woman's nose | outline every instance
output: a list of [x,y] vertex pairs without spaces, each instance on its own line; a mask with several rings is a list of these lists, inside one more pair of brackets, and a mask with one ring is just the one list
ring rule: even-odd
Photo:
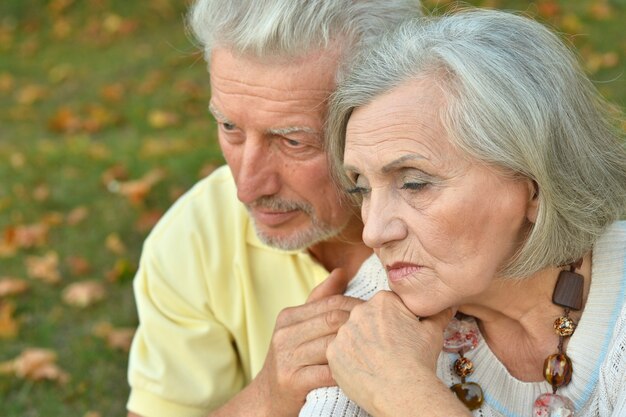
[[400,206],[394,200],[390,194],[380,190],[372,189],[369,198],[364,201],[362,207],[362,215],[364,223],[364,227],[362,236],[365,244],[372,248],[379,248],[389,243],[406,238],[407,231],[405,223],[400,215]]

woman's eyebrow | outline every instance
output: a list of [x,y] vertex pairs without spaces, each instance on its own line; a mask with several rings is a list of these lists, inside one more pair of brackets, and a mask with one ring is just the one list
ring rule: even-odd
[[387,164],[382,167],[382,172],[387,173],[391,171],[399,165],[400,165],[407,161],[411,160],[427,160],[428,158],[419,154],[415,154],[411,153],[413,154],[408,154],[394,160]]

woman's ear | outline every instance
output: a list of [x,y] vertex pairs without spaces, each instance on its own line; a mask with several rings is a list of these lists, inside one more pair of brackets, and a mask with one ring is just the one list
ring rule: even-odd
[[533,180],[528,180],[529,192],[529,196],[530,196],[527,209],[526,216],[529,221],[534,224],[536,221],[538,213],[539,195],[540,191],[537,183]]

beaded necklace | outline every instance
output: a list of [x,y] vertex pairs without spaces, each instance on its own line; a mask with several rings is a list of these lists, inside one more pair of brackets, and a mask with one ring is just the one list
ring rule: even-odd
[[[569,315],[571,310],[580,310],[582,306],[584,282],[584,277],[574,271],[582,265],[582,258],[576,262],[570,265],[570,270],[560,272],[552,297],[552,302],[564,308],[563,314],[555,320],[553,327],[559,338],[557,353],[548,356],[544,362],[544,376],[546,380],[552,387],[552,393],[542,393],[535,401],[533,405],[533,417],[548,417],[553,416],[574,417],[575,409],[573,403],[569,398],[557,394],[557,390],[571,381],[573,371],[571,359],[566,355],[564,348],[565,338],[570,337],[574,332],[576,324]],[[459,354],[459,358],[453,363],[453,370],[460,378],[462,382],[452,385],[451,389],[460,401],[464,403],[469,410],[479,409],[483,402],[483,390],[477,382],[467,382],[466,378],[474,372],[474,365],[470,359],[463,355],[474,349],[480,341],[480,331],[474,319],[470,317],[459,314],[450,323],[444,333],[443,351]]]

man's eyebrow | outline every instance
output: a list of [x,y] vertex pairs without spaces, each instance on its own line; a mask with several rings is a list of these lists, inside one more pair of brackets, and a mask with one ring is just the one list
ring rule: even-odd
[[277,128],[269,129],[267,133],[274,135],[278,135],[282,136],[287,135],[293,133],[298,133],[302,132],[316,135],[320,134],[316,130],[309,127],[303,126],[291,126],[293,127]]
[[208,108],[209,112],[213,115],[215,119],[218,119],[222,121],[228,121],[228,118],[225,116],[218,110],[214,107],[212,103],[209,103]]
[[[302,132],[315,135],[319,135],[319,132],[309,127],[303,126],[292,126],[288,127],[268,129],[267,133],[274,135],[284,136],[293,133],[297,133]],[[222,122],[229,122],[229,119],[217,109],[215,107],[212,103],[209,103],[208,108],[209,112],[213,114],[214,118]]]

